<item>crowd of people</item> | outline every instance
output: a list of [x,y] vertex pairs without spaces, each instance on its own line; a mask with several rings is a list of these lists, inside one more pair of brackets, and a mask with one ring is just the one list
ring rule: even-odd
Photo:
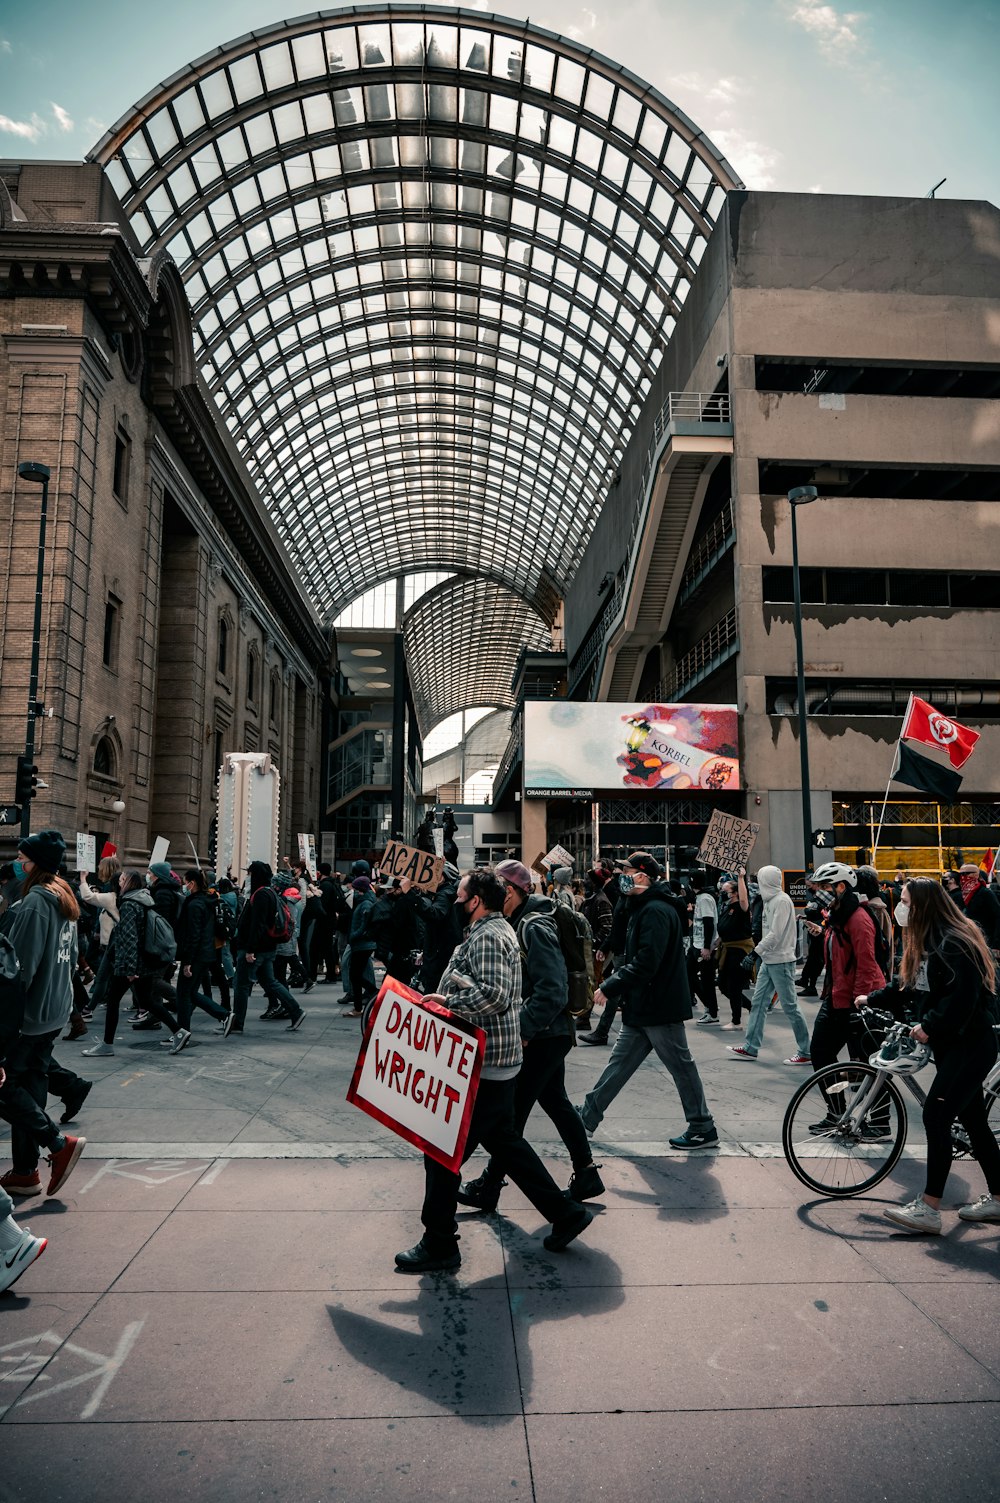
[[[177,873],[166,860],[129,868],[109,851],[94,872],[69,873],[61,833],[46,829],[21,841],[16,862],[0,871],[0,1115],[11,1127],[12,1168],[0,1177],[0,1290],[13,1284],[47,1245],[12,1217],[13,1198],[42,1195],[41,1154],[50,1164],[45,1195],[57,1195],[84,1152],[85,1138],[63,1130],[80,1113],[92,1083],[53,1057],[56,1041],[100,1034],[81,1051],[89,1059],[113,1057],[127,997],[131,1030],[156,1032],[168,1056],[187,1048],[199,1010],[224,1040],[243,1034],[254,984],[267,1000],[258,1021],[298,1032],[308,1015],[295,994],[341,978],[340,1007],[363,1020],[377,993],[375,966],[483,1028],[488,1043],[465,1155],[482,1145],[491,1155],[482,1175],[466,1182],[427,1158],[422,1239],[396,1257],[397,1268],[412,1272],[459,1267],[458,1204],[493,1212],[509,1177],[553,1225],[545,1246],[561,1251],[590,1225],[586,1203],[605,1190],[588,1141],[642,1062],[654,1051],[673,1081],[687,1126],[668,1141],[676,1151],[711,1149],[720,1139],[684,1026],[744,1032],[726,1051],[731,1061],[761,1061],[768,1012],[780,1003],[796,1043],[784,1065],[816,1068],[867,1052],[852,1020],[865,1001],[913,1017],[914,1036],[933,1045],[937,1069],[924,1114],[929,1148],[924,1195],[886,1215],[908,1231],[938,1232],[953,1120],[962,1121],[987,1180],[986,1194],[958,1213],[966,1220],[1000,1222],[1000,1151],[987,1123],[981,1083],[997,1058],[995,1019],[1000,900],[978,867],[965,866],[939,883],[925,879],[881,883],[874,868],[829,862],[812,872],[803,920],[808,943],[797,984],[801,922],[776,866],[672,881],[649,851],[596,865],[581,878],[559,866],[543,880],[514,858],[463,874],[448,862],[435,892],[385,877],[361,859],[344,874],[289,861],[250,863],[245,888],[198,865]],[[561,1191],[523,1136],[536,1103],[552,1119],[572,1162],[569,1187]],[[567,1094],[564,1064],[575,1043],[608,1048],[617,1014],[622,1017],[607,1064],[578,1107]],[[801,999],[819,999],[810,1030]],[[46,1109],[50,1095],[63,1102],[58,1124]],[[865,1131],[885,1135],[877,1119]],[[730,1016],[720,1019],[720,991]]]

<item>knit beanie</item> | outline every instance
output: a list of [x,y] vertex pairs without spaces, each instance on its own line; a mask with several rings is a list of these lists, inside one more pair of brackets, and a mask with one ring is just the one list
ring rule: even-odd
[[534,885],[534,880],[528,867],[518,860],[512,858],[501,861],[495,868],[496,874],[501,880],[527,893],[531,893]]
[[58,830],[50,828],[42,830],[21,840],[18,845],[18,850],[42,870],[51,874],[56,874],[64,862],[67,844]]
[[151,865],[148,869],[154,877],[160,880],[171,880],[173,876],[172,868],[168,862],[158,862]]

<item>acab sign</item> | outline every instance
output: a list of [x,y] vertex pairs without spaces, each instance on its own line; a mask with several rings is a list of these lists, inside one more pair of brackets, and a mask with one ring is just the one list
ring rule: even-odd
[[346,1099],[455,1173],[461,1165],[485,1049],[485,1032],[436,1003],[424,1003],[415,991],[387,977],[373,1006]]

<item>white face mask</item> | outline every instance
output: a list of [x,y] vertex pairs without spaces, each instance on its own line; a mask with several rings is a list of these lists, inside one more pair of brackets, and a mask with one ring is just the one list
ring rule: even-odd
[[909,910],[909,904],[900,901],[895,907],[894,914],[897,924],[901,927],[906,927],[908,924]]

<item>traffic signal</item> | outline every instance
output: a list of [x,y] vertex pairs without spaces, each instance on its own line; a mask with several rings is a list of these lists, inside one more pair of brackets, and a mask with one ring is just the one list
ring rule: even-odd
[[15,788],[15,803],[19,805],[25,805],[33,799],[37,790],[37,766],[22,754],[17,759],[16,783]]

